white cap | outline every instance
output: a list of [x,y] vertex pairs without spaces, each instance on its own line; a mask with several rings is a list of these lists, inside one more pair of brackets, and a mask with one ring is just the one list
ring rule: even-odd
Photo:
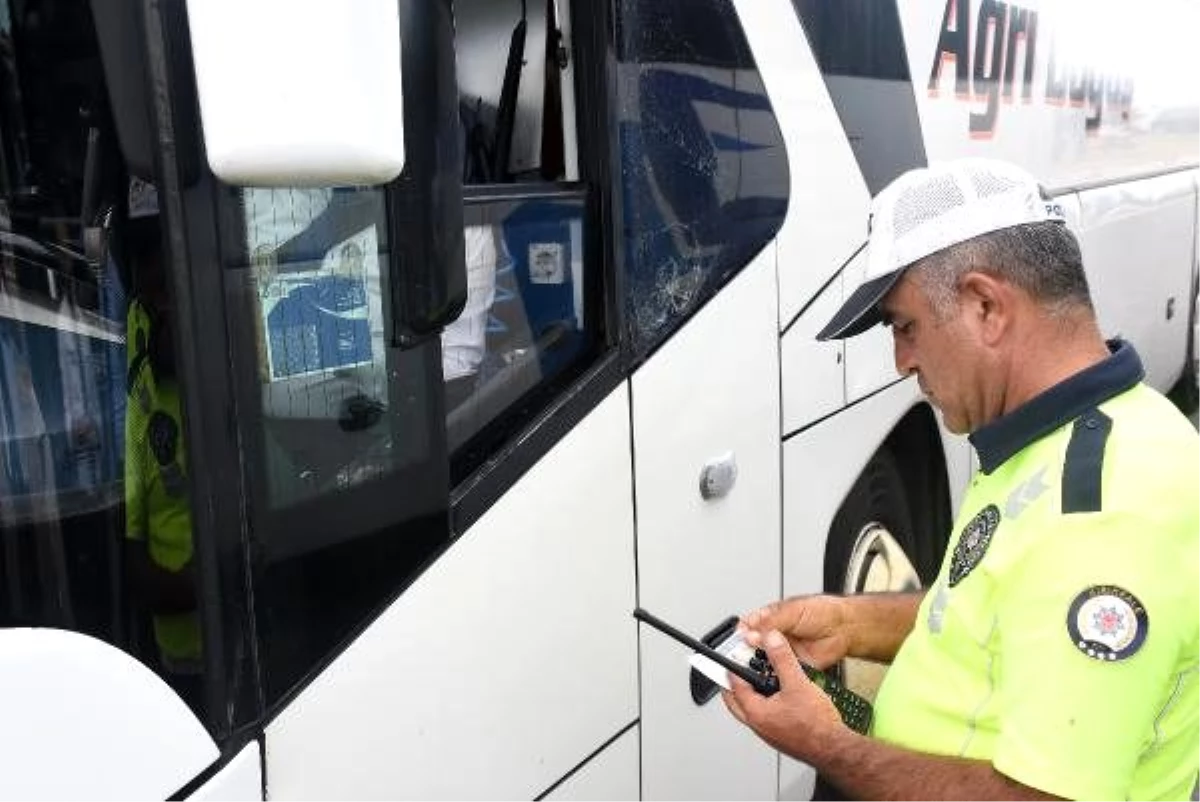
[[879,193],[872,202],[865,273],[860,284],[816,338],[820,340],[840,339],[860,334],[883,320],[879,304],[907,267],[925,257],[987,233],[1019,225],[1050,221],[1065,222],[1060,204],[1047,199],[1037,181],[1025,171],[1009,163],[992,159],[966,158],[915,169],[901,175]]

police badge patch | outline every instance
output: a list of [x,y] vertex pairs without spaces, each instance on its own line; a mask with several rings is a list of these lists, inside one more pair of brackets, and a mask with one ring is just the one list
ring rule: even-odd
[[167,465],[174,461],[176,452],[179,429],[174,419],[161,410],[156,410],[151,416],[147,424],[150,447],[159,466]]
[[1089,657],[1102,662],[1114,662],[1128,658],[1138,651],[1148,635],[1148,616],[1144,607],[1134,595],[1119,587],[1111,585],[1098,585],[1087,588],[1076,597],[1070,606],[1066,622],[1069,635],[1078,649]]
[[966,526],[960,536],[952,556],[949,573],[948,585],[953,588],[974,569],[984,557],[993,535],[1000,521],[1000,511],[996,505],[990,504],[978,513]]

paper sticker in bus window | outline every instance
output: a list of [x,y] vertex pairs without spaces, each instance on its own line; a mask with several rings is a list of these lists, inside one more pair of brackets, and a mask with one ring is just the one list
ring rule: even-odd
[[318,268],[310,271],[277,272],[262,289],[261,314],[267,349],[267,363],[271,380],[371,364],[374,359],[372,328],[381,330],[380,297],[378,282],[379,271],[373,227],[358,234],[330,250]]
[[529,260],[530,280],[532,284],[562,284],[566,281],[565,274],[564,251],[562,243],[554,242],[534,243],[529,245]]

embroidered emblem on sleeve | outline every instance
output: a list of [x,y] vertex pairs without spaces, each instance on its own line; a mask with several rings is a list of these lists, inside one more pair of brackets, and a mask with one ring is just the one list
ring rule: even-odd
[[1070,607],[1066,622],[1069,635],[1078,649],[1089,657],[1102,662],[1113,662],[1123,660],[1135,654],[1146,640],[1149,626],[1148,615],[1143,605],[1132,593],[1114,585],[1098,585],[1087,588],[1076,597]]
[[1000,511],[996,505],[990,504],[973,517],[961,533],[952,555],[948,580],[948,586],[953,587],[963,580],[980,562],[988,549],[993,535],[1000,521]]

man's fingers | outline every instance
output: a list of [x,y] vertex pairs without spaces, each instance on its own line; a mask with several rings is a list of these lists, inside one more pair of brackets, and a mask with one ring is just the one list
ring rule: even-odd
[[807,681],[800,666],[796,656],[786,638],[776,630],[769,630],[763,639],[762,646],[779,680],[781,689],[785,689],[798,682]]
[[737,720],[743,724],[747,724],[747,717],[736,695],[733,691],[723,691],[721,695],[724,703],[728,710]]
[[759,629],[763,620],[769,615],[770,607],[763,607],[746,614],[739,620],[738,629],[744,631],[748,629],[753,630]]
[[731,672],[728,676],[731,689],[722,693],[723,700],[730,711],[741,723],[747,724],[751,715],[763,699],[752,686]]

